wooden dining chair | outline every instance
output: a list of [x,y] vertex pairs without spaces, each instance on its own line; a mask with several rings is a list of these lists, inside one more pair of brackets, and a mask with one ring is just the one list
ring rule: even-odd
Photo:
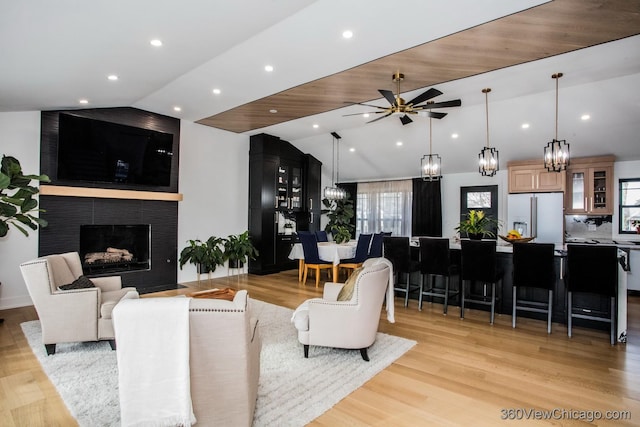
[[341,260],[339,266],[339,270],[343,268],[346,269],[354,270],[362,266],[362,264],[369,256],[369,246],[371,242],[372,234],[360,234],[358,238],[355,255],[353,258]]
[[303,283],[306,283],[309,268],[310,269],[314,270],[316,281],[316,289],[319,285],[321,270],[325,269],[329,271],[329,275],[333,267],[333,263],[328,261],[324,261],[319,258],[317,243],[318,243],[315,234],[299,234],[298,235],[303,247],[304,257],[304,264]]

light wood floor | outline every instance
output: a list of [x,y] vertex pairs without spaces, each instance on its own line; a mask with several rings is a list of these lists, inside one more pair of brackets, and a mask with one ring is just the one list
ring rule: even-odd
[[[488,312],[470,310],[461,321],[457,307],[450,308],[449,315],[444,317],[441,304],[427,304],[420,313],[414,300],[405,310],[400,299],[396,299],[396,324],[387,323],[385,314],[381,316],[380,331],[416,340],[418,344],[389,367],[313,422],[312,426],[368,425],[373,426],[417,426],[576,425],[640,425],[640,298],[632,296],[629,300],[629,344],[610,346],[607,332],[575,328],[573,338],[568,339],[564,325],[554,324],[552,335],[546,335],[546,322],[520,318],[517,329],[511,329],[511,316],[499,315],[492,327],[488,322]],[[76,424],[33,355],[20,328],[20,323],[38,318],[32,306],[0,312],[5,321],[0,327],[0,426],[72,426]],[[167,296],[189,292],[194,288],[229,287],[248,290],[252,298],[291,308],[308,298],[321,295],[321,289],[315,290],[311,279],[306,287],[298,284],[296,270],[266,276],[245,275],[187,284],[190,288],[153,294]],[[596,420],[592,424],[585,421],[593,411],[630,411],[625,421]],[[554,410],[559,419],[533,421],[531,410]]]

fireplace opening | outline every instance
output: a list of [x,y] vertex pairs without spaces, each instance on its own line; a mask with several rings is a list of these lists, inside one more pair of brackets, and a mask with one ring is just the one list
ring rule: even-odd
[[133,271],[150,270],[151,266],[150,258],[151,246],[151,224],[135,224],[131,225],[80,225],[80,255],[84,274],[89,275],[119,273]]

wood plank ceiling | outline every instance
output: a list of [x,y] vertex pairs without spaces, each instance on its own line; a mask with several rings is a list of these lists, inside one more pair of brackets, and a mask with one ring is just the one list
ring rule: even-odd
[[[640,0],[555,0],[548,3],[441,38],[272,95],[199,120],[200,124],[240,133],[345,107],[345,102],[369,102],[379,98],[378,89],[393,89],[392,74],[398,69],[408,77],[402,83],[402,93],[520,64],[635,35],[640,34]],[[270,113],[270,109],[277,109],[277,114]]]

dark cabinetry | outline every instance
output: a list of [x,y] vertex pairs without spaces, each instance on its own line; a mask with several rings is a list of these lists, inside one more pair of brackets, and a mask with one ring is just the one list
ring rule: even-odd
[[249,261],[249,272],[253,274],[268,274],[288,269],[295,268],[296,262],[288,259],[288,255],[294,242],[294,236],[284,234],[284,221],[295,221],[296,230],[314,230],[319,228],[320,217],[320,186],[321,162],[309,155],[303,153],[288,142],[267,134],[260,134],[251,137],[250,143],[249,194],[249,233],[259,253],[258,259]]

